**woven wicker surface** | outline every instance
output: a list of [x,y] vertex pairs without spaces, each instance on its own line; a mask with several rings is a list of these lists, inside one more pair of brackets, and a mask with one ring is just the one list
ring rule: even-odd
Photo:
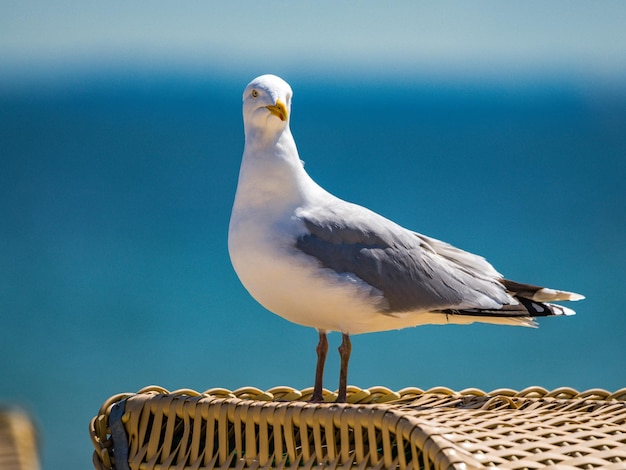
[[[159,387],[149,387],[134,394],[119,394],[107,400],[91,423],[90,430],[95,449],[93,461],[96,469],[116,469],[281,468],[322,466],[326,468],[419,468],[432,469],[497,467],[510,469],[543,468],[576,469],[597,468],[626,469],[626,388],[613,393],[598,389],[581,392],[566,387],[551,391],[536,387],[517,391],[502,389],[487,393],[473,388],[459,392],[443,388],[427,390],[409,388],[394,392],[382,387],[366,389],[349,388],[348,404],[307,403],[313,389],[300,391],[284,386],[264,391],[251,387],[235,390],[211,389],[201,393],[191,390],[168,391]],[[334,395],[327,392],[326,399],[332,402]]]
[[28,415],[22,411],[11,409],[0,409],[0,469],[5,470],[37,470],[40,468],[38,455],[37,440],[37,434],[32,421]]

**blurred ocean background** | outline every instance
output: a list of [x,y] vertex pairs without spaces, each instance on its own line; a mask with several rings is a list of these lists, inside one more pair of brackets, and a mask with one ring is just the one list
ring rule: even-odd
[[[365,1],[362,6],[321,2],[305,7],[277,1],[234,5],[90,3],[0,2],[0,403],[23,407],[33,415],[41,431],[44,468],[81,469],[92,466],[88,423],[109,396],[155,384],[168,388],[311,387],[314,377],[316,333],[270,314],[252,300],[233,273],[227,253],[227,229],[243,146],[240,93],[251,79],[266,72],[282,75],[293,87],[292,130],[308,172],[329,191],[381,213],[407,227],[486,256],[507,278],[584,293],[587,299],[574,305],[576,317],[543,319],[539,329],[489,326],[435,326],[354,337],[349,383],[360,386],[520,389],[530,386],[619,389],[626,386],[626,288],[626,32],[626,3],[528,2],[523,6],[484,1],[472,6],[446,2],[435,5],[401,2],[392,8]],[[338,356],[330,351],[324,385],[337,388]],[[331,349],[339,345],[339,335],[331,335]]]

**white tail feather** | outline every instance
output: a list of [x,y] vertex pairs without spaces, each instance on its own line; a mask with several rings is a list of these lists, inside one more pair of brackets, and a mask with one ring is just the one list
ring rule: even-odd
[[560,305],[552,304],[547,304],[551,309],[554,315],[562,315],[569,316],[574,315],[577,313],[575,311],[569,308]]

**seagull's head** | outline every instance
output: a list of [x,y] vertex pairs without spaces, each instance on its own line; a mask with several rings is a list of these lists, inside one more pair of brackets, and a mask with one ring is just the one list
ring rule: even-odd
[[268,74],[257,77],[248,84],[243,95],[243,113],[244,125],[246,131],[254,129],[260,131],[278,132],[283,130],[289,123],[292,93],[291,88],[288,83],[274,75]]

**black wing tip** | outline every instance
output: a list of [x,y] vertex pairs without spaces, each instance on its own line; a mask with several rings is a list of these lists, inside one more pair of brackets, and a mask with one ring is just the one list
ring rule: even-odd
[[514,305],[506,305],[499,309],[448,309],[441,312],[452,315],[458,315],[482,317],[521,318],[532,318],[552,316],[570,316],[576,313],[569,308],[554,304],[541,302],[523,298],[517,298],[520,304]]
[[506,279],[500,279],[501,284],[515,297],[529,299],[540,302],[567,301],[574,301],[583,300],[585,296],[577,293],[528,284],[524,284]]

